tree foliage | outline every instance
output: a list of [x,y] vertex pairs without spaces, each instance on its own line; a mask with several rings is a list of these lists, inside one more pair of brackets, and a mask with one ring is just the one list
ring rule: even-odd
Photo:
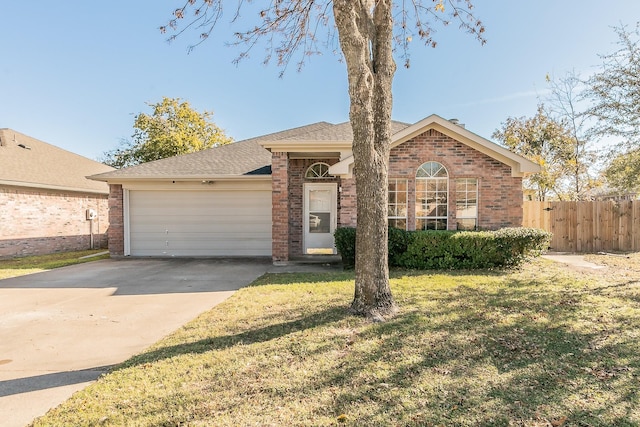
[[618,49],[612,53],[600,56],[603,60],[600,71],[592,75],[587,81],[587,97],[592,102],[586,113],[595,120],[594,132],[600,136],[619,138],[620,141],[604,172],[609,184],[620,192],[631,192],[640,191],[640,130],[640,61],[640,22],[633,30],[629,30],[625,25],[614,28],[618,38]]
[[386,0],[279,0],[263,1],[187,0],[173,12],[173,17],[160,31],[173,31],[172,39],[192,27],[200,30],[200,43],[208,38],[222,17],[224,8],[229,7],[232,11],[231,23],[240,26],[241,10],[255,13],[248,25],[235,31],[233,45],[242,46],[238,59],[244,58],[252,48],[261,44],[266,49],[265,62],[269,62],[274,56],[283,71],[297,54],[299,69],[308,57],[325,49],[339,47],[345,62],[349,84],[350,120],[353,133],[354,170],[356,185],[357,222],[359,231],[356,244],[356,273],[354,299],[351,305],[353,312],[379,320],[392,316],[398,310],[390,292],[387,261],[387,189],[389,156],[391,136],[392,84],[396,69],[395,51],[409,67],[408,47],[414,37],[434,47],[433,33],[435,24],[457,21],[461,27],[484,42],[482,24],[471,12],[472,0],[414,0],[410,2]]
[[587,95],[592,104],[585,113],[596,119],[595,129],[600,135],[621,137],[628,146],[640,146],[640,92],[638,88],[640,84],[640,22],[632,32],[625,26],[621,26],[614,29],[619,38],[618,43],[619,49],[612,53],[601,56],[602,60],[601,70],[590,77],[587,81]]
[[140,113],[135,117],[134,130],[131,141],[123,141],[120,147],[112,151],[105,153],[103,162],[113,167],[120,168],[183,154],[199,151],[232,142],[232,138],[227,137],[224,132],[211,121],[214,112],[205,111],[201,113],[193,109],[189,103],[178,98],[163,97],[162,101],[154,104],[148,104],[153,110],[151,114]]
[[552,194],[563,200],[566,190],[563,186],[568,175],[572,173],[571,169],[565,166],[574,158],[573,140],[570,129],[564,123],[551,118],[545,110],[544,105],[539,104],[536,115],[530,118],[523,117],[517,118],[510,117],[502,125],[502,129],[494,131],[493,137],[513,151],[525,157],[541,166],[541,172],[529,176],[524,179],[525,188],[535,193],[537,200],[546,201]]
[[640,149],[636,149],[617,154],[611,160],[605,169],[604,174],[610,186],[616,189],[621,193],[640,193]]

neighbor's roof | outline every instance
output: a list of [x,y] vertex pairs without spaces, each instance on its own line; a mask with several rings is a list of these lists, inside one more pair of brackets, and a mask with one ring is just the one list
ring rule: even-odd
[[271,153],[258,144],[263,140],[276,140],[295,136],[300,137],[307,133],[335,126],[325,121],[313,124],[249,139],[201,151],[145,163],[138,165],[92,176],[91,179],[103,181],[113,181],[133,179],[191,179],[235,177],[241,176],[248,177],[268,177],[271,173]]
[[0,132],[0,185],[5,185],[91,193],[108,194],[109,190],[106,184],[86,179],[87,176],[112,170],[111,167],[65,150],[10,129],[2,128]]

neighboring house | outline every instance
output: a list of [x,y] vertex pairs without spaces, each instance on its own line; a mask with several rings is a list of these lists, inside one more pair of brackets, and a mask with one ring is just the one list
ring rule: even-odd
[[[92,242],[94,247],[107,247],[106,233],[108,226],[108,185],[87,179],[86,176],[111,171],[111,167],[72,153],[7,128],[0,130],[0,258],[43,254],[64,251],[90,249]],[[88,220],[88,214],[94,218]]]
[[[110,214],[109,247],[112,255],[153,256],[271,256],[274,261],[284,261],[304,255],[336,253],[332,234],[337,226],[356,226],[356,192],[353,174],[352,133],[350,123],[334,124],[321,122],[199,152],[152,162],[91,177],[110,184]],[[491,229],[522,225],[522,176],[540,170],[537,165],[467,130],[457,123],[432,115],[414,125],[392,121],[393,132],[389,176],[389,224],[408,229]]]

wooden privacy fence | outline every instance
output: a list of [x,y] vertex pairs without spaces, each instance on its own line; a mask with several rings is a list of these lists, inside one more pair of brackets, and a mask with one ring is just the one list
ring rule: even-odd
[[523,226],[543,229],[553,233],[551,244],[551,249],[555,251],[569,252],[590,253],[602,251],[619,251],[623,252],[640,251],[640,199],[631,201],[598,201],[590,202],[586,201],[574,202],[567,201],[555,202],[547,202],[525,201],[523,208]]

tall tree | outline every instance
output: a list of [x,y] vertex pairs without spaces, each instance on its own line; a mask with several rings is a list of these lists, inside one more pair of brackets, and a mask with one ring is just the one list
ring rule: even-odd
[[605,169],[604,174],[609,185],[619,193],[623,194],[628,193],[640,193],[640,149],[636,149],[619,153],[612,157]]
[[584,200],[588,198],[592,189],[596,184],[596,180],[591,176],[596,159],[596,155],[592,148],[592,140],[594,136],[588,127],[589,116],[583,113],[579,108],[585,96],[583,82],[575,71],[567,73],[564,77],[556,79],[546,76],[551,88],[551,93],[548,99],[549,112],[559,124],[567,130],[569,137],[564,141],[570,146],[565,150],[567,157],[565,161],[566,177],[569,182],[566,189],[567,197],[572,200]]
[[493,137],[513,151],[527,158],[541,166],[541,171],[525,178],[524,187],[536,193],[536,199],[542,201],[547,200],[553,193],[559,200],[565,198],[565,190],[562,183],[573,170],[565,168],[567,164],[573,156],[571,132],[564,124],[555,120],[549,116],[545,110],[544,105],[540,104],[534,117],[528,118],[523,117],[517,118],[510,117],[502,125],[502,129],[494,131]]
[[640,84],[640,22],[632,32],[625,26],[621,26],[614,29],[619,38],[618,43],[619,49],[611,54],[602,55],[602,63],[600,71],[592,75],[587,81],[587,96],[593,105],[585,112],[597,120],[595,130],[600,134],[606,136],[617,136],[623,138],[625,143],[635,146],[640,146],[640,92],[638,88]]
[[605,169],[605,174],[610,184],[622,191],[636,191],[640,189],[638,178],[640,170],[640,100],[640,31],[640,22],[630,31],[626,25],[614,28],[618,38],[618,49],[612,53],[601,56],[603,62],[599,71],[591,76],[587,81],[587,95],[592,104],[585,113],[595,119],[594,132],[600,136],[618,138],[619,142],[609,164]]
[[183,154],[199,151],[232,142],[232,138],[226,136],[224,132],[211,121],[214,112],[205,111],[201,113],[192,108],[189,103],[178,98],[163,97],[162,101],[154,104],[148,104],[153,110],[151,114],[140,113],[135,117],[132,141],[126,140],[122,142],[120,147],[104,154],[103,162],[113,167],[120,168]]
[[[353,135],[354,170],[356,185],[357,224],[355,293],[351,307],[354,312],[379,321],[394,315],[397,309],[390,290],[387,262],[387,179],[391,137],[392,83],[396,69],[393,44],[398,47],[405,66],[409,65],[408,44],[414,36],[435,47],[432,37],[433,24],[437,22],[447,24],[450,18],[458,21],[461,26],[483,42],[484,26],[471,14],[472,0],[414,0],[410,2],[385,0],[273,0],[257,5],[257,24],[235,33],[237,43],[247,46],[239,56],[240,60],[262,38],[267,44],[267,61],[275,55],[279,66],[285,67],[297,51],[301,56],[300,65],[306,58],[319,50],[318,33],[322,27],[328,29],[327,38],[329,43],[337,37],[345,61],[349,83],[350,119]],[[174,18],[160,30],[174,29],[176,36],[190,26],[202,28],[201,41],[207,39],[222,16],[223,7],[230,4],[223,0],[187,0],[182,7],[174,11]],[[250,2],[232,2],[233,22],[240,16],[240,10],[245,4],[256,5]],[[179,29],[178,22],[188,16],[185,28]]]

